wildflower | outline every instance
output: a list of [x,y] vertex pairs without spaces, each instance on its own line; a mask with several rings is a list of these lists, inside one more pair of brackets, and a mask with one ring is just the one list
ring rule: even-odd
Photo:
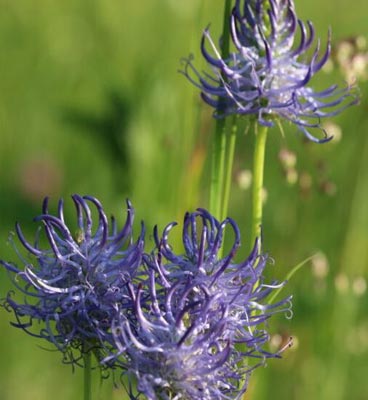
[[165,399],[186,399],[201,400],[224,399],[231,394],[245,392],[240,383],[243,377],[242,373],[245,368],[236,365],[241,363],[241,353],[235,349],[227,331],[227,308],[219,309],[216,303],[219,296],[208,297],[203,293],[205,300],[200,303],[192,299],[192,295],[198,288],[188,285],[178,305],[174,300],[177,289],[175,286],[168,291],[163,304],[159,308],[155,306],[157,299],[152,292],[153,287],[149,288],[151,294],[152,310],[147,310],[141,307],[141,298],[144,292],[144,288],[139,288],[135,294],[132,290],[132,296],[135,300],[135,308],[138,318],[138,326],[132,326],[131,322],[122,314],[120,319],[115,322],[112,329],[114,333],[117,347],[127,360],[127,367],[128,373],[136,378],[138,392],[144,394],[148,400]]
[[[231,114],[252,115],[262,126],[273,126],[277,117],[292,122],[309,139],[316,142],[325,142],[331,139],[321,127],[320,119],[338,114],[347,107],[357,102],[357,97],[350,86],[340,89],[335,85],[319,92],[308,86],[311,79],[327,63],[331,50],[331,40],[329,32],[326,50],[320,56],[320,41],[318,40],[314,51],[310,52],[315,36],[314,28],[311,22],[304,23],[296,17],[293,0],[237,0],[231,16],[230,26],[232,41],[237,51],[224,60],[210,36],[207,28],[202,37],[201,52],[214,73],[201,75],[194,66],[191,58],[185,60],[184,75],[201,90],[203,100],[215,109],[214,116],[219,119]],[[310,128],[320,128],[324,133],[325,137],[321,139],[316,138],[309,132]],[[208,40],[214,55],[209,52],[204,44]],[[300,38],[296,45],[297,34]]]
[[[259,253],[259,246],[257,242],[251,255],[243,262],[238,264],[234,262],[235,253],[240,244],[240,235],[236,223],[229,218],[221,223],[205,210],[200,209],[185,216],[183,234],[184,254],[175,254],[168,242],[168,234],[175,224],[168,224],[160,238],[156,227],[155,232],[156,250],[143,258],[149,279],[139,285],[129,285],[131,298],[134,305],[134,319],[122,313],[114,321],[112,326],[117,352],[114,356],[120,358],[121,365],[137,382],[137,390],[149,399],[187,399],[200,400],[240,398],[247,388],[247,382],[252,370],[263,363],[266,358],[280,356],[280,352],[272,353],[263,348],[270,337],[263,324],[273,313],[290,310],[290,297],[274,304],[268,304],[266,299],[273,289],[283,285],[275,282],[265,284],[262,274],[268,257]],[[228,226],[234,231],[234,242],[226,256],[220,256],[224,231]]]
[[[169,243],[169,234],[175,223],[170,224],[165,228],[161,239],[155,229],[155,238],[158,254],[144,261],[159,274],[162,287],[169,288],[175,285],[181,285],[185,287],[188,282],[201,288],[205,288],[208,295],[221,294],[221,302],[230,307],[234,319],[233,323],[240,329],[244,327],[252,327],[262,323],[281,305],[290,303],[291,297],[276,304],[268,304],[263,300],[275,289],[281,287],[285,284],[274,281],[264,284],[263,272],[268,261],[268,254],[260,254],[259,240],[257,240],[251,253],[243,262],[237,263],[234,260],[236,253],[240,246],[240,234],[238,226],[232,218],[227,218],[221,223],[207,211],[202,208],[193,213],[187,213],[184,218],[182,239],[185,253],[176,255]],[[223,242],[224,233],[228,227],[232,230],[233,240],[227,255],[221,255],[224,249]],[[258,351],[268,338],[268,334],[263,331],[261,335],[249,337],[251,345],[255,344]],[[203,297],[196,297],[196,300],[201,301]]]
[[[48,198],[44,201],[42,213],[34,220],[42,223],[48,246],[42,249],[43,240],[38,229],[34,246],[25,239],[18,223],[16,227],[17,236],[28,254],[25,258],[17,248],[16,251],[24,267],[20,268],[14,263],[0,261],[11,277],[15,288],[24,295],[24,303],[17,303],[14,299],[14,291],[10,291],[4,301],[3,307],[14,313],[16,321],[13,325],[36,337],[45,339],[52,343],[64,354],[65,362],[78,362],[84,353],[91,350],[99,357],[110,336],[111,321],[119,306],[119,310],[131,307],[127,293],[127,284],[137,277],[143,249],[143,229],[137,241],[132,243],[132,228],[134,213],[131,204],[127,202],[127,218],[123,229],[119,231],[113,218],[110,225],[100,202],[94,197],[73,195],[77,216],[77,233],[73,236],[64,219],[63,200],[59,200],[57,217],[48,213]],[[91,205],[97,210],[98,220],[94,228]],[[41,327],[37,329],[35,322],[41,323]]]

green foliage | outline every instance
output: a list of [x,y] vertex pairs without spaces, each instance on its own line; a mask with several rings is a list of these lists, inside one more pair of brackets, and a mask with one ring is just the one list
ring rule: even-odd
[[[221,28],[223,0],[142,0],[138,2],[106,0],[4,0],[0,15],[0,189],[0,258],[9,259],[12,253],[6,239],[17,218],[29,235],[34,229],[30,217],[39,213],[42,198],[49,194],[54,205],[60,196],[66,197],[75,192],[94,195],[116,216],[123,215],[125,198],[129,197],[136,209],[137,221],[148,221],[148,233],[157,222],[160,228],[173,219],[182,217],[184,211],[208,205],[208,157],[205,150],[214,125],[210,110],[201,104],[193,87],[178,73],[180,58],[194,50],[200,64],[198,48],[202,29],[210,22],[213,32]],[[294,347],[284,353],[284,362],[269,362],[268,368],[256,370],[246,398],[254,400],[277,399],[320,400],[364,400],[368,392],[367,379],[368,334],[367,297],[363,290],[368,271],[368,153],[366,83],[362,83],[362,105],[348,110],[334,120],[342,129],[342,140],[322,145],[307,143],[288,126],[284,125],[284,138],[276,128],[269,132],[265,178],[268,197],[264,210],[264,248],[276,259],[275,274],[280,279],[288,273],[287,266],[297,264],[313,252],[322,251],[330,268],[319,265],[301,269],[285,290],[294,294],[294,319],[287,321],[280,317],[273,331],[282,338],[294,335]],[[38,341],[9,326],[10,315],[2,311],[0,321],[0,383],[2,400],[28,399],[81,399],[81,371],[77,370],[72,377],[70,367],[61,365],[59,353],[40,351]],[[314,20],[318,36],[324,38],[331,24],[334,39],[357,35],[368,36],[366,0],[354,0],[354,7],[342,1],[296,0],[299,17]],[[250,194],[239,187],[232,194],[229,214],[240,224],[244,220],[243,240],[247,240],[250,223]],[[238,139],[234,179],[242,169],[251,169],[252,132]],[[286,147],[297,155],[298,183],[288,184],[278,157],[280,150]],[[95,372],[95,389],[102,400],[109,391],[109,383],[104,382],[101,389]],[[6,294],[8,280],[1,270],[1,298]],[[330,75],[321,73],[315,82],[319,79],[332,80]],[[332,75],[344,84],[342,75],[335,71]],[[123,394],[117,392],[112,398],[123,399]]]

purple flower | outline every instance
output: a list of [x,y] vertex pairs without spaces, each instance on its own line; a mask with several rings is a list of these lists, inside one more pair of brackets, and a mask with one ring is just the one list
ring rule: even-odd
[[[262,275],[268,256],[259,254],[258,240],[252,253],[244,262],[238,263],[234,261],[235,254],[240,245],[239,229],[234,221],[228,218],[221,223],[205,210],[199,209],[193,213],[187,213],[184,220],[183,236],[184,254],[176,254],[169,243],[168,236],[175,223],[170,224],[165,228],[161,239],[155,229],[156,248],[152,254],[143,256],[149,278],[138,285],[129,285],[135,316],[130,318],[124,313],[114,320],[112,329],[118,352],[110,357],[116,357],[129,375],[133,375],[138,384],[137,389],[149,399],[219,399],[240,398],[246,389],[251,371],[270,357],[279,357],[280,353],[271,353],[264,348],[269,338],[264,322],[275,312],[290,312],[291,296],[273,304],[267,304],[267,296],[282,285],[275,282],[265,283]],[[222,257],[224,230],[229,227],[233,232],[233,243],[228,253]]]
[[[307,138],[316,142],[324,142],[332,139],[326,135],[323,139],[316,138],[309,132],[309,128],[321,128],[321,118],[334,116],[347,107],[357,102],[357,97],[350,87],[340,89],[335,85],[321,91],[316,91],[308,86],[311,79],[323,66],[327,61],[331,50],[330,37],[329,33],[326,49],[320,55],[320,41],[318,40],[314,50],[310,51],[314,41],[314,29],[311,22],[304,23],[296,17],[293,0],[237,0],[232,13],[230,29],[233,44],[237,50],[224,60],[210,36],[207,28],[204,32],[201,47],[202,53],[212,70],[212,74],[205,73],[201,75],[194,66],[191,58],[185,60],[184,75],[201,90],[204,101],[215,108],[214,117],[221,118],[233,114],[254,116],[258,123],[265,126],[273,126],[277,117],[293,122]],[[208,51],[205,45],[207,39],[213,52]]]
[[[72,234],[64,219],[63,200],[59,200],[57,217],[48,213],[48,199],[44,201],[42,213],[34,220],[43,224],[45,238],[41,237],[41,229],[37,232],[34,246],[24,238],[18,223],[16,227],[17,236],[28,254],[24,256],[17,248],[16,251],[23,267],[19,268],[16,264],[1,261],[2,265],[7,269],[15,287],[24,296],[24,302],[18,303],[14,298],[14,291],[9,292],[4,302],[6,309],[13,312],[17,322],[11,324],[34,336],[48,340],[64,353],[65,362],[78,362],[84,352],[92,350],[99,359],[104,347],[109,345],[111,321],[117,310],[129,310],[132,306],[127,284],[138,278],[143,250],[144,234],[143,228],[137,241],[132,243],[132,228],[134,211],[128,201],[127,218],[124,227],[119,231],[113,218],[110,225],[101,204],[93,197],[72,195],[77,214],[76,234]],[[97,210],[95,223],[93,219],[91,206]]]
[[[193,213],[187,213],[184,218],[182,240],[185,254],[175,254],[169,242],[169,234],[175,223],[170,224],[165,228],[161,239],[155,229],[155,239],[158,253],[145,260],[151,269],[155,270],[163,287],[167,290],[173,286],[185,287],[189,284],[200,288],[209,296],[220,294],[221,303],[229,309],[233,327],[237,329],[234,341],[245,343],[249,346],[247,356],[263,352],[262,346],[267,342],[269,337],[266,331],[258,327],[275,312],[280,312],[280,305],[283,312],[291,309],[290,297],[274,304],[267,304],[267,297],[274,290],[283,286],[284,282],[280,283],[273,281],[265,284],[263,274],[268,261],[268,255],[260,253],[259,241],[257,239],[251,254],[242,262],[238,263],[234,260],[236,253],[240,246],[240,233],[237,224],[230,217],[220,223],[207,210],[199,209]],[[227,229],[227,236],[233,236],[232,244],[227,254],[223,255],[224,248],[223,237]],[[203,296],[199,294],[193,299],[201,302]]]
[[[228,327],[228,310],[219,301],[220,294],[215,296],[208,296],[203,292],[203,301],[199,302],[192,299],[200,288],[188,284],[183,292],[179,286],[174,286],[167,292],[163,303],[159,303],[154,291],[154,278],[149,288],[140,288],[131,294],[135,301],[135,309],[138,319],[138,324],[134,325],[123,315],[112,325],[118,351],[125,356],[127,372],[136,379],[138,392],[144,395],[148,400],[173,399],[209,400],[234,398],[245,391],[243,380],[249,367],[242,364],[242,354],[235,349]],[[146,295],[146,290],[151,292],[152,309],[146,309],[141,306],[141,298]]]

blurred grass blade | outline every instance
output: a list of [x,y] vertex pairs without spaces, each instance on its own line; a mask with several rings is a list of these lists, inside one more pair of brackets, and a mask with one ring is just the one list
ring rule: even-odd
[[[291,270],[286,276],[284,280],[286,282],[290,281],[290,280],[299,269],[313,259],[317,254],[317,253],[305,259],[291,269]],[[282,290],[283,290],[285,286],[282,286],[273,293],[269,300],[269,302],[271,305]]]

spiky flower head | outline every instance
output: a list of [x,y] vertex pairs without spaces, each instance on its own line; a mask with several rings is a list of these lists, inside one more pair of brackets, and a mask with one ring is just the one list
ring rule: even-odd
[[[241,244],[240,231],[235,221],[230,218],[220,222],[205,209],[199,209],[193,213],[187,213],[184,218],[182,240],[185,254],[176,254],[173,250],[169,240],[169,233],[176,224],[172,223],[165,228],[161,237],[155,232],[156,246],[159,250],[157,254],[145,261],[158,275],[163,287],[181,286],[185,287],[188,283],[203,288],[209,296],[221,294],[221,302],[230,309],[233,320],[233,324],[237,329],[244,330],[241,340],[248,342],[250,350],[262,351],[262,346],[268,339],[267,332],[259,329],[262,323],[276,311],[280,311],[279,306],[285,306],[284,311],[290,310],[291,305],[289,297],[276,304],[267,304],[267,298],[273,290],[283,286],[284,282],[280,283],[273,281],[268,283],[264,282],[263,272],[269,260],[267,254],[260,253],[260,244],[258,238],[250,255],[242,262],[235,262],[235,256]],[[229,250],[225,252],[224,238],[225,232],[230,242]],[[194,297],[198,302],[202,301],[202,294]],[[249,331],[248,327],[259,327],[256,331]]]
[[[48,210],[48,199],[44,201],[42,212],[35,220],[43,225],[37,232],[34,244],[29,243],[24,236],[19,225],[16,226],[17,235],[27,254],[23,255],[14,245],[22,267],[10,262],[0,261],[11,277],[15,290],[9,292],[3,304],[8,310],[13,312],[17,321],[11,324],[34,336],[45,339],[54,344],[64,355],[64,361],[78,363],[85,352],[93,351],[99,359],[104,352],[104,346],[108,347],[111,337],[111,322],[117,310],[130,309],[132,305],[128,294],[127,283],[137,278],[143,250],[144,228],[135,243],[132,238],[132,229],[134,210],[128,201],[127,217],[124,227],[119,231],[113,218],[110,223],[99,201],[93,197],[73,195],[77,216],[76,232],[71,231],[64,218],[63,201],[59,200],[57,216],[50,214]],[[14,292],[19,292],[24,298],[23,302],[18,303]]]
[[[290,312],[290,297],[273,304],[268,304],[267,297],[274,289],[282,285],[275,282],[264,283],[263,273],[268,257],[259,253],[258,240],[252,253],[243,263],[234,262],[235,253],[241,243],[237,225],[233,220],[227,219],[221,223],[205,210],[200,209],[193,213],[187,213],[184,220],[183,236],[184,254],[174,252],[168,241],[169,232],[175,224],[168,224],[161,238],[155,229],[156,250],[143,258],[149,278],[138,286],[130,285],[130,293],[134,306],[135,318],[128,318],[123,313],[114,321],[112,330],[115,336],[117,356],[129,375],[133,375],[138,385],[138,391],[150,399],[182,399],[205,400],[239,398],[246,389],[250,372],[268,357],[278,357],[280,353],[272,353],[265,349],[269,336],[264,323],[275,312]],[[223,233],[228,226],[233,232],[233,243],[225,257],[220,255],[223,245]]]
[[[320,126],[321,118],[334,116],[347,107],[357,102],[357,97],[352,87],[338,88],[336,84],[322,91],[316,91],[309,86],[311,79],[323,66],[328,60],[331,49],[331,39],[329,31],[326,49],[321,53],[319,39],[313,46],[315,34],[313,24],[308,20],[306,24],[297,18],[293,0],[236,0],[236,4],[232,12],[230,26],[232,42],[237,50],[224,59],[210,36],[208,29],[205,30],[202,38],[201,51],[212,72],[201,75],[192,63],[192,58],[186,59],[183,73],[201,90],[204,101],[215,108],[214,117],[221,118],[233,114],[253,116],[263,126],[273,126],[276,118],[284,119],[296,125],[301,132],[309,139],[316,142],[324,142],[330,139]],[[325,138],[319,139],[310,134],[310,128],[320,128],[325,134]],[[212,52],[207,51],[205,41],[209,42]]]

